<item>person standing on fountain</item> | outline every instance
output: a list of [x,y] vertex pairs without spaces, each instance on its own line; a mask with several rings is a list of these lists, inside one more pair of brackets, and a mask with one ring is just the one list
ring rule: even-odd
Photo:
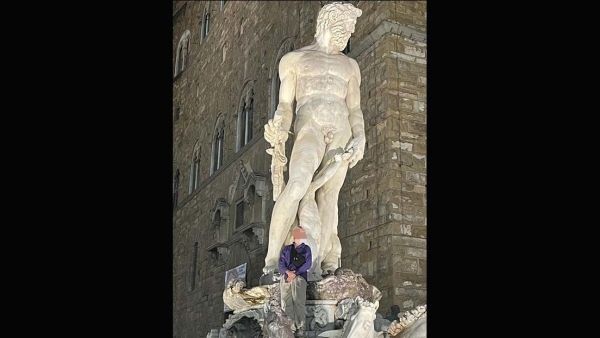
[[282,250],[279,262],[279,271],[281,275],[280,285],[281,289],[281,305],[282,309],[292,320],[294,324],[292,328],[295,332],[296,337],[305,337],[306,306],[307,272],[310,268],[312,264],[312,255],[310,247],[306,244],[306,232],[303,228],[299,227],[293,230],[294,243],[286,246]]

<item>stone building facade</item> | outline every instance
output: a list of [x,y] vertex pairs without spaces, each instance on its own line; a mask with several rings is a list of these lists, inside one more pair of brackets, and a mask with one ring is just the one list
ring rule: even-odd
[[[327,1],[173,1],[173,171],[174,175],[173,252],[173,337],[204,337],[210,330],[222,326],[228,314],[224,313],[222,297],[226,271],[246,262],[248,287],[257,286],[267,249],[269,220],[274,203],[269,171],[271,158],[266,152],[268,144],[263,138],[264,125],[276,109],[278,90],[278,61],[286,52],[311,44],[318,12]],[[426,303],[426,117],[427,111],[426,98],[426,1],[349,1],[362,11],[346,53],[357,61],[362,74],[361,103],[365,121],[367,143],[364,159],[348,172],[339,200],[339,234],[342,244],[342,266],[360,273],[383,292],[379,312],[386,316],[394,303],[407,310]]]

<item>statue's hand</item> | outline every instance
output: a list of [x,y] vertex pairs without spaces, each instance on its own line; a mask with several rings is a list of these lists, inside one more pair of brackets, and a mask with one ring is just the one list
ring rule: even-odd
[[282,123],[281,116],[275,115],[274,119],[269,119],[268,123],[265,126],[264,138],[273,146],[279,143],[284,143],[287,141],[289,133],[282,127]]
[[364,135],[359,135],[351,139],[345,149],[347,151],[352,151],[352,153],[348,160],[350,162],[349,167],[350,168],[354,167],[358,161],[359,161],[363,158],[364,154],[366,139]]

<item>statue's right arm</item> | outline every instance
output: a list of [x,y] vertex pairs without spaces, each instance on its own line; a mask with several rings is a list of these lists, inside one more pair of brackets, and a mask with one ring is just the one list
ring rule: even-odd
[[281,119],[281,126],[286,131],[290,130],[293,118],[293,103],[295,98],[296,80],[296,76],[293,64],[297,56],[295,52],[290,52],[282,57],[279,64],[279,75],[281,82],[279,92],[279,100],[277,109],[274,115],[274,121]]

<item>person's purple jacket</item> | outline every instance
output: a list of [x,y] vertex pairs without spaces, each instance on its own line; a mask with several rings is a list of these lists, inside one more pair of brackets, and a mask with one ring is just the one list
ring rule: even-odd
[[307,282],[307,272],[310,268],[312,264],[312,256],[310,247],[303,243],[295,248],[298,253],[305,257],[306,260],[305,263],[298,268],[291,262],[291,250],[295,243],[292,244],[285,246],[282,251],[279,262],[279,271],[283,276],[287,283],[287,277],[286,270],[292,271],[298,276],[302,276]]

